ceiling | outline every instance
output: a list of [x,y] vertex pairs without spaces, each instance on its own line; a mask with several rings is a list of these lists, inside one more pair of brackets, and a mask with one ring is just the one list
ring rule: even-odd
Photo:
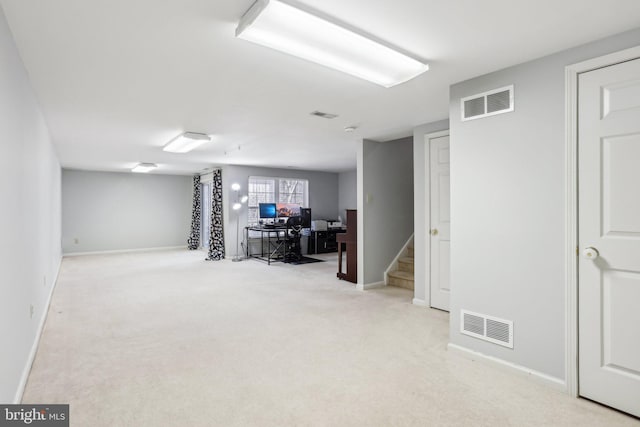
[[[197,172],[213,165],[236,164],[332,171],[355,170],[357,142],[363,138],[383,141],[411,134],[416,125],[447,118],[450,84],[640,26],[640,2],[636,0],[538,0],[534,1],[478,0],[303,0],[298,1],[429,61],[432,70],[404,84],[388,89],[233,37],[237,22],[254,0],[0,0],[45,116],[63,167],[94,170],[126,171],[139,162],[158,163],[157,173],[182,174]],[[214,134],[214,142],[183,155],[163,152],[161,147],[184,130]],[[309,115],[314,109],[340,115],[330,121]],[[343,132],[346,126],[358,126],[354,133]]]

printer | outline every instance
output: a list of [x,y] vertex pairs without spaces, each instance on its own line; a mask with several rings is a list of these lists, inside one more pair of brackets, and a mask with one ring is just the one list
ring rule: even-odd
[[315,220],[311,221],[311,230],[314,231],[327,231],[328,227],[328,224],[326,220]]
[[341,229],[342,227],[342,222],[339,220],[327,220],[327,225],[328,229]]

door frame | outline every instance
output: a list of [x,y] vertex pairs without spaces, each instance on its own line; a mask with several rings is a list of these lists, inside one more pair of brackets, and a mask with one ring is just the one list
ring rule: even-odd
[[567,393],[575,397],[579,397],[579,376],[578,355],[579,351],[578,334],[578,258],[579,254],[578,217],[578,92],[578,78],[579,74],[640,58],[640,45],[632,48],[627,49],[567,66],[565,70],[565,158],[566,162],[565,189],[565,272],[566,276],[565,299],[566,305],[565,318],[566,322],[565,329],[566,345],[565,380]]
[[425,224],[424,233],[422,237],[425,252],[424,257],[424,269],[423,271],[425,283],[425,296],[424,303],[427,307],[431,307],[431,240],[430,236],[431,224],[431,167],[430,148],[431,140],[451,135],[449,130],[445,130],[427,134],[424,137],[424,156],[423,161],[425,166],[424,171],[424,206]]

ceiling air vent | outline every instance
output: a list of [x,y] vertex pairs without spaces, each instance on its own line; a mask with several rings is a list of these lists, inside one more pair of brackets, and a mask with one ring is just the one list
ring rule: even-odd
[[461,100],[462,121],[464,121],[481,118],[513,111],[514,109],[514,85],[510,86],[463,98]]
[[465,310],[461,310],[461,333],[467,335],[507,347],[513,348],[513,322],[486,315],[476,313]]
[[338,115],[319,111],[314,111],[310,113],[311,115],[327,119],[333,119],[337,117],[338,117]]

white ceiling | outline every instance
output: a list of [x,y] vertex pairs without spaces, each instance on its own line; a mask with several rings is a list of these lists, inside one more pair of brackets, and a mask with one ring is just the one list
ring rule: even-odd
[[[305,0],[301,2],[427,60],[432,70],[407,83],[388,89],[233,37],[237,22],[254,0],[0,0],[47,120],[63,167],[95,170],[127,170],[139,161],[159,163],[158,173],[194,173],[212,165],[238,164],[334,171],[354,169],[357,141],[363,138],[383,140],[410,135],[414,126],[448,117],[448,88],[450,84],[640,26],[640,0],[544,0],[528,1],[506,0]],[[215,142],[187,154],[164,153],[160,148],[183,130],[215,134]],[[308,115],[313,109],[340,115],[331,121]],[[357,125],[355,133],[345,133],[343,127]]]

